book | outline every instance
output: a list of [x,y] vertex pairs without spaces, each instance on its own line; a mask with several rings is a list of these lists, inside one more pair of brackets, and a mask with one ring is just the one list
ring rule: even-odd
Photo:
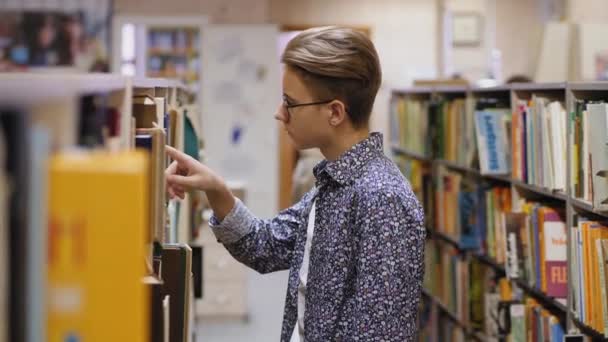
[[81,340],[104,341],[148,341],[148,316],[149,302],[142,279],[146,271],[144,260],[148,219],[148,160],[144,153],[134,151],[117,153],[95,152],[63,152],[52,157],[49,164],[49,213],[48,278],[47,282],[48,304],[47,328],[49,341]]
[[149,155],[149,176],[150,174],[149,182],[150,204],[149,204],[151,228],[150,235],[150,242],[155,241],[162,243],[166,242],[165,232],[166,210],[166,201],[165,170],[167,166],[167,159],[165,151],[165,145],[166,137],[163,128],[149,128],[145,129],[137,129],[136,146],[145,149]]
[[550,331],[550,340],[553,341],[564,341],[565,330],[562,326],[557,317],[554,316],[550,316],[549,319],[548,323]]
[[567,235],[563,215],[551,208],[544,207],[540,209],[540,216],[542,221],[540,234],[542,235],[541,253],[543,253],[544,268],[542,288],[549,296],[560,298],[567,298]]
[[162,124],[163,119],[158,117],[157,107],[156,100],[152,97],[148,95],[134,95],[132,101],[132,110],[133,116],[136,121],[136,128],[147,128],[162,127],[163,123]]
[[469,279],[470,287],[470,321],[472,328],[482,330],[485,324],[484,295],[486,288],[487,278],[490,272],[487,272],[487,268],[480,261],[473,260],[470,264],[470,281]]
[[480,165],[480,170],[482,174],[509,174],[509,166],[506,157],[509,146],[505,145],[506,137],[506,128],[504,124],[504,116],[506,115],[504,111],[495,111],[485,110],[475,112],[475,123]]
[[524,254],[523,239],[524,235],[523,233],[527,216],[525,213],[505,213],[506,239],[505,237],[507,256],[505,266],[507,277],[513,279],[517,279],[524,276]]
[[525,304],[512,304],[509,309],[510,309],[510,317],[511,323],[510,340],[513,342],[526,342],[526,329],[525,308]]
[[596,244],[598,256],[599,283],[602,311],[602,316],[601,320],[603,329],[601,330],[604,335],[608,337],[608,295],[607,291],[608,279],[607,275],[608,259],[608,240],[604,239],[596,240]]
[[458,211],[459,225],[457,231],[459,238],[461,248],[468,249],[476,249],[480,248],[480,231],[478,217],[477,213],[479,209],[479,195],[476,184],[464,178],[459,194],[458,192]]
[[572,285],[569,289],[569,295],[572,299],[571,304],[572,311],[575,318],[580,318],[580,307],[579,288],[580,284],[578,274],[580,265],[578,258],[578,239],[577,235],[578,231],[575,227],[571,227],[570,232],[571,245],[570,252],[568,258],[571,262],[570,272],[568,276],[572,279],[571,283]]
[[604,211],[608,210],[608,181],[605,177],[601,176],[601,172],[608,170],[608,147],[606,144],[608,141],[608,136],[606,132],[606,128],[608,111],[608,104],[604,103],[591,103],[587,105],[588,114],[588,118],[591,123],[588,126],[589,141],[590,169],[592,180],[590,194],[591,199],[594,209]]
[[29,142],[29,153],[28,196],[28,223],[26,235],[26,245],[27,257],[25,261],[26,279],[26,294],[25,298],[27,323],[25,331],[26,341],[46,341],[46,300],[45,293],[46,285],[47,251],[48,242],[47,238],[48,210],[47,200],[48,196],[48,161],[50,154],[50,134],[49,130],[35,123],[30,129]]
[[485,329],[484,331],[487,337],[492,340],[497,340],[499,336],[498,315],[498,310],[500,299],[500,294],[491,292],[485,294],[485,299],[484,303],[485,315],[484,319],[485,325]]
[[391,131],[390,138],[392,143],[409,151],[430,157],[430,142],[428,134],[429,124],[427,113],[429,104],[429,100],[422,98],[418,98],[398,96],[394,96],[391,100],[391,112],[390,116],[391,126]]
[[169,333],[171,341],[186,341],[189,329],[188,320],[190,308],[190,285],[192,281],[192,249],[186,244],[164,244],[162,251],[162,276],[164,293],[169,296],[171,301]]
[[5,158],[2,167],[9,183],[8,192],[8,261],[8,297],[8,311],[7,315],[8,341],[25,341],[27,326],[26,298],[27,294],[27,269],[24,265],[24,261],[29,259],[26,248],[28,239],[26,228],[29,226],[28,205],[30,201],[28,197],[29,193],[28,177],[30,170],[30,147],[29,143],[31,115],[29,111],[22,111],[6,108],[0,108],[0,129],[3,133],[5,141]]

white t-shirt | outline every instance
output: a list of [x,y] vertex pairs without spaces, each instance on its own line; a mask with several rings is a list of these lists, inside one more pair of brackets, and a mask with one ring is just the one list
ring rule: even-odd
[[304,342],[304,323],[305,299],[307,283],[307,279],[309,266],[311,245],[314,232],[314,227],[316,207],[316,201],[314,201],[309,215],[308,222],[304,255],[302,265],[299,271],[298,300],[297,308],[298,312],[297,321],[292,334],[290,342]]

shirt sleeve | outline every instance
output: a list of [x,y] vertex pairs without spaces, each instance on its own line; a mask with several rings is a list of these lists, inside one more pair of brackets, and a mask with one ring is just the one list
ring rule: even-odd
[[297,230],[301,227],[303,212],[308,208],[314,191],[310,191],[300,202],[281,212],[274,218],[267,220],[260,219],[253,215],[241,201],[237,199],[235,205],[231,211],[221,222],[213,215],[210,220],[210,226],[219,242],[223,244],[228,251],[236,260],[261,273],[268,273],[276,271],[289,269],[295,243]]
[[353,340],[414,341],[416,337],[417,325],[417,315],[424,273],[424,243],[426,235],[424,224],[424,212],[414,194],[409,190],[404,196],[393,193],[386,193],[369,196],[360,206],[360,222],[359,226],[361,230],[360,253],[356,266],[355,297],[355,320],[353,335]]

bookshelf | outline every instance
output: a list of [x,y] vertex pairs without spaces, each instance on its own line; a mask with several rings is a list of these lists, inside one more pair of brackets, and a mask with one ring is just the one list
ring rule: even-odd
[[[183,281],[174,288],[182,291],[184,313],[178,321],[169,315],[178,330],[181,325],[185,334],[189,334],[191,316],[187,312],[190,294],[188,246],[174,244],[157,236],[149,217],[165,210],[164,189],[152,204],[148,195],[158,180],[151,182],[152,175],[162,175],[167,165],[157,160],[163,160],[165,140],[161,139],[135,151],[137,139],[147,138],[141,128],[159,131],[163,128],[133,126],[137,116],[144,115],[136,103],[137,95],[145,94],[154,100],[153,113],[163,115],[174,110],[185,121],[184,107],[196,114],[196,107],[188,102],[190,89],[178,82],[161,79],[135,78],[112,74],[95,74],[38,72],[30,73],[0,74],[0,198],[0,216],[10,221],[0,224],[0,248],[5,251],[0,257],[0,268],[7,281],[0,281],[1,319],[7,326],[0,326],[0,340],[23,341],[53,340],[69,331],[87,339],[145,341],[150,337],[149,329],[156,328],[163,322],[156,321],[152,327],[149,321],[160,303],[160,318],[163,314],[162,303],[150,299],[149,295],[169,290],[150,278],[159,278],[170,284],[175,277],[166,273],[154,274],[156,264],[166,262],[166,269],[177,269],[169,261],[178,259],[184,275]],[[72,289],[77,292],[77,317],[66,315],[59,303]],[[188,229],[180,219],[169,217],[178,229]],[[164,255],[153,255],[152,243],[158,243]],[[194,207],[183,206],[181,212],[194,215]],[[168,128],[158,116],[153,119],[155,125]],[[104,325],[89,325],[85,321],[99,321],[103,315]],[[183,253],[177,258],[169,250],[177,247]],[[78,217],[80,221],[73,225],[71,217]],[[116,311],[116,301],[120,302],[121,310]]]
[[112,71],[122,74],[144,78],[178,79],[182,83],[182,87],[201,103],[203,70],[203,56],[202,37],[205,25],[210,21],[204,16],[183,15],[177,16],[148,16],[119,14],[115,16],[112,25],[113,54],[112,59]]
[[421,161],[422,162],[432,162],[433,160],[417,152],[410,151],[404,148],[397,146],[392,146],[392,151],[396,154],[401,155],[405,157]]
[[[473,250],[469,250],[461,246],[459,242],[448,236],[439,232],[433,231],[433,229],[427,229],[427,232],[431,239],[436,239],[454,247],[463,255],[467,255],[479,261],[493,270],[498,275],[505,275],[506,273],[504,265],[499,264],[486,254],[480,254]],[[522,290],[542,303],[549,309],[556,314],[565,317],[568,310],[566,306],[541,292],[527,284],[523,280],[515,279],[513,280]],[[424,291],[427,296],[431,296],[430,292]]]
[[[458,86],[442,86],[399,89],[394,91],[391,100],[391,150],[396,157],[427,165],[432,187],[436,185],[438,174],[435,170],[442,168],[458,180],[468,178],[477,185],[488,187],[509,187],[511,195],[511,212],[522,211],[521,203],[537,203],[546,208],[563,214],[562,218],[566,228],[567,295],[560,301],[548,295],[539,287],[521,277],[509,277],[510,283],[526,297],[532,298],[558,319],[566,333],[581,333],[594,340],[604,340],[608,336],[599,331],[599,322],[587,324],[580,319],[575,303],[576,282],[585,281],[573,276],[580,265],[575,265],[573,231],[582,218],[604,222],[608,220],[608,213],[589,197],[596,185],[573,173],[579,172],[575,163],[575,149],[583,143],[573,138],[573,131],[578,127],[569,121],[577,110],[577,103],[591,104],[608,101],[608,82],[577,83],[564,82],[539,84],[530,83],[488,88],[478,88]],[[432,149],[427,151],[413,150],[393,135],[400,135],[404,128],[409,129],[407,120],[409,113],[399,106],[405,100],[434,100],[438,99],[463,99],[470,102],[466,110],[479,111],[480,103],[502,103],[510,117],[507,156],[509,169],[504,173],[490,174],[480,171],[479,155],[476,149],[474,158],[454,159],[436,155]],[[498,262],[484,250],[463,245],[462,236],[444,232],[435,224],[436,208],[424,208],[431,212],[430,223],[427,215],[428,238],[453,247],[460,253],[480,262],[499,276],[510,275],[506,262]],[[523,131],[520,121],[516,131],[511,117],[524,110],[533,111],[543,118],[548,117],[547,126],[531,126],[538,128],[550,129],[553,138],[562,140],[550,140],[537,131]],[[421,107],[425,112],[414,115],[428,117],[429,122],[419,134],[437,138],[431,130],[433,109],[429,107]],[[536,143],[534,152],[550,151],[531,160],[524,158],[532,152],[526,144]],[[427,205],[437,199],[433,196],[420,200]],[[579,196],[574,192],[577,180],[588,185],[578,185]],[[466,124],[461,121],[457,125],[466,134]],[[466,116],[457,116],[449,125],[459,120],[467,120]],[[459,112],[451,112],[447,115],[465,115]],[[522,136],[526,139],[523,146],[520,140]],[[456,137],[441,137],[448,141]],[[406,177],[420,178],[406,173]],[[431,292],[426,291],[425,296],[432,296]],[[519,113],[518,120],[526,117]],[[414,183],[415,188],[425,187]],[[539,134],[532,137],[524,134]],[[529,125],[529,121],[524,121],[523,125]],[[411,102],[408,108],[415,108]],[[512,155],[514,148],[518,155]],[[433,273],[439,270],[426,270]],[[444,132],[450,132],[449,126]],[[585,170],[587,176],[591,170]],[[423,196],[429,196],[428,190]]]

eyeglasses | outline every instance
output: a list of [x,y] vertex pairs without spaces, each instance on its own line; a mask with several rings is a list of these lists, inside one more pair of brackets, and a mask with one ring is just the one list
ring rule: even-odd
[[287,113],[291,116],[291,114],[290,109],[298,107],[308,106],[325,104],[329,103],[333,101],[333,99],[329,100],[315,102],[296,104],[288,104],[287,100],[283,98],[283,106]]

